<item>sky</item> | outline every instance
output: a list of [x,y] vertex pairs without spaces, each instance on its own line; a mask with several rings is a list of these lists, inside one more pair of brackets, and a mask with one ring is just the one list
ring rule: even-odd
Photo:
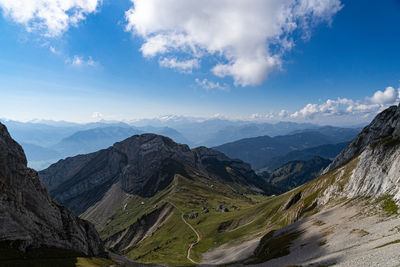
[[99,120],[130,120],[171,115],[198,117],[216,117],[257,121],[294,121],[344,125],[359,124],[370,120],[385,107],[399,102],[400,73],[400,0],[375,1],[349,0],[87,0],[0,0],[0,117],[24,121],[36,119],[62,120],[84,122]]

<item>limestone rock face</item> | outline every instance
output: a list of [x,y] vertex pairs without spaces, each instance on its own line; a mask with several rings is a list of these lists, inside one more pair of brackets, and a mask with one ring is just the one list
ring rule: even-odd
[[378,114],[370,124],[364,128],[360,134],[352,140],[352,141],[335,159],[325,170],[324,173],[328,173],[330,171],[345,164],[358,155],[371,143],[375,140],[384,137],[392,136],[394,138],[400,138],[400,105],[398,106],[392,106]]
[[366,196],[377,197],[385,195],[390,195],[398,202],[400,202],[400,107],[393,106],[378,114],[376,117],[337,157],[331,165],[326,168],[325,172],[331,171],[338,172],[339,175],[344,175],[345,164],[352,167],[352,172],[346,180],[346,184],[341,188],[335,184],[329,187],[324,194],[322,202],[327,202],[330,198],[341,197],[351,198],[359,196]]
[[203,147],[191,150],[188,146],[176,143],[169,138],[153,134],[144,134],[131,137],[121,142],[116,143],[111,147],[91,154],[68,158],[52,165],[47,169],[40,172],[41,179],[50,189],[50,193],[56,200],[70,208],[79,215],[101,199],[114,183],[120,182],[123,190],[128,193],[143,196],[151,196],[168,186],[171,182],[175,174],[185,175],[185,168],[189,167],[210,178],[220,181],[238,184],[246,188],[250,191],[264,192],[269,190],[268,185],[252,171],[249,165],[239,160],[232,160],[220,152]]
[[48,247],[64,249],[74,251],[78,254],[90,256],[100,255],[104,253],[104,247],[93,225],[79,218],[68,209],[58,204],[51,200],[45,187],[40,180],[37,172],[31,169],[27,168],[27,161],[23,150],[20,145],[11,138],[5,126],[0,123],[0,243],[8,245],[21,250],[32,248]]
[[[374,198],[387,195],[392,196],[395,201],[400,203],[400,139],[393,139],[391,136],[386,138],[379,139],[367,146],[364,151],[349,164],[354,166],[354,167],[344,187],[340,188],[337,184],[330,185],[324,193],[320,203],[327,203],[329,199],[345,197],[349,199],[359,196],[369,196]],[[344,176],[344,167],[340,167],[335,170],[339,175]]]

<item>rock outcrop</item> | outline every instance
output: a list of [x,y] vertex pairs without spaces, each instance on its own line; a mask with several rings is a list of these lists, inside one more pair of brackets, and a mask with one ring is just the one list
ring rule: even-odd
[[400,138],[400,105],[398,106],[392,106],[383,111],[375,117],[373,121],[367,126],[363,129],[361,133],[356,136],[349,144],[335,159],[324,171],[325,174],[332,170],[345,164],[358,155],[370,144],[374,141],[384,137],[391,137],[395,139]]
[[79,255],[93,256],[104,254],[104,247],[93,225],[90,223],[79,218],[68,209],[58,204],[49,197],[47,190],[40,180],[37,172],[31,169],[27,168],[27,161],[23,150],[20,145],[11,138],[5,126],[0,123],[0,242],[3,248],[6,247],[23,251],[39,248],[55,248],[73,251]]
[[119,232],[114,234],[106,240],[106,246],[116,251],[123,252],[138,244],[144,239],[157,231],[160,226],[164,224],[167,219],[173,214],[173,207],[165,203],[163,206],[155,210],[150,213],[145,215],[140,218],[134,223],[127,228]]
[[325,193],[322,202],[327,202],[330,198],[337,197],[341,197],[352,198],[358,196],[366,196],[377,197],[385,195],[393,196],[396,201],[400,202],[400,105],[398,106],[392,106],[378,114],[375,118],[335,159],[324,171],[324,174],[334,170],[339,171],[347,164],[348,166],[350,161],[354,161],[353,171],[349,177],[347,183],[339,190],[337,185],[333,185],[328,188]]
[[[345,197],[349,199],[360,196],[368,196],[374,198],[385,196],[392,196],[395,201],[400,203],[400,139],[391,135],[389,136],[380,138],[374,141],[369,145],[357,156],[351,161],[343,167],[339,167],[332,172],[336,172],[339,177],[342,176],[345,181],[345,185],[333,184],[327,188],[320,200],[320,203],[325,203],[332,199],[337,199]],[[344,169],[352,169],[351,173],[346,177]]]
[[251,192],[264,192],[272,194],[277,192],[274,187],[269,186],[253,172],[249,165],[239,160],[232,160],[220,152],[203,147],[191,150],[187,145],[178,144],[166,137],[153,134],[144,134],[131,137],[121,142],[115,143],[112,147],[90,154],[64,159],[40,172],[41,179],[50,188],[50,193],[56,200],[72,209],[76,213],[80,214],[100,200],[113,184],[120,182],[123,190],[128,193],[148,197],[165,188],[171,183],[175,174],[186,176],[186,167],[191,168],[205,176],[221,182],[239,185]]

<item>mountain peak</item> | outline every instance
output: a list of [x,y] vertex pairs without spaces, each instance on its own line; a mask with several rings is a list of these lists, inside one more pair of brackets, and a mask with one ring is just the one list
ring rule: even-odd
[[239,184],[250,191],[255,192],[272,191],[263,180],[256,175],[249,165],[239,160],[232,160],[220,152],[205,147],[201,147],[191,150],[188,145],[179,144],[167,137],[155,134],[143,134],[130,137],[120,142],[115,143],[112,147],[93,153],[65,159],[40,172],[41,179],[49,188],[52,195],[58,201],[65,204],[77,213],[82,213],[89,207],[101,199],[113,184],[120,182],[122,188],[125,192],[146,197],[152,196],[169,185],[176,174],[186,175],[187,168],[194,170],[211,179],[226,182]]

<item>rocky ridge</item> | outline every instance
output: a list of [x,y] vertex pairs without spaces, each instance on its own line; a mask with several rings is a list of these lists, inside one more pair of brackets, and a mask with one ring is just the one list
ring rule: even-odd
[[148,197],[165,188],[170,184],[176,174],[186,175],[185,167],[189,167],[194,169],[210,178],[221,182],[239,185],[251,192],[277,193],[276,189],[268,185],[254,173],[249,165],[239,160],[232,160],[220,152],[203,147],[191,150],[188,146],[176,143],[169,138],[153,134],[144,134],[131,137],[121,142],[115,143],[112,147],[90,154],[64,159],[40,172],[41,179],[49,187],[50,193],[57,201],[66,205],[79,215],[101,199],[114,183],[120,182],[122,189],[128,193]]

